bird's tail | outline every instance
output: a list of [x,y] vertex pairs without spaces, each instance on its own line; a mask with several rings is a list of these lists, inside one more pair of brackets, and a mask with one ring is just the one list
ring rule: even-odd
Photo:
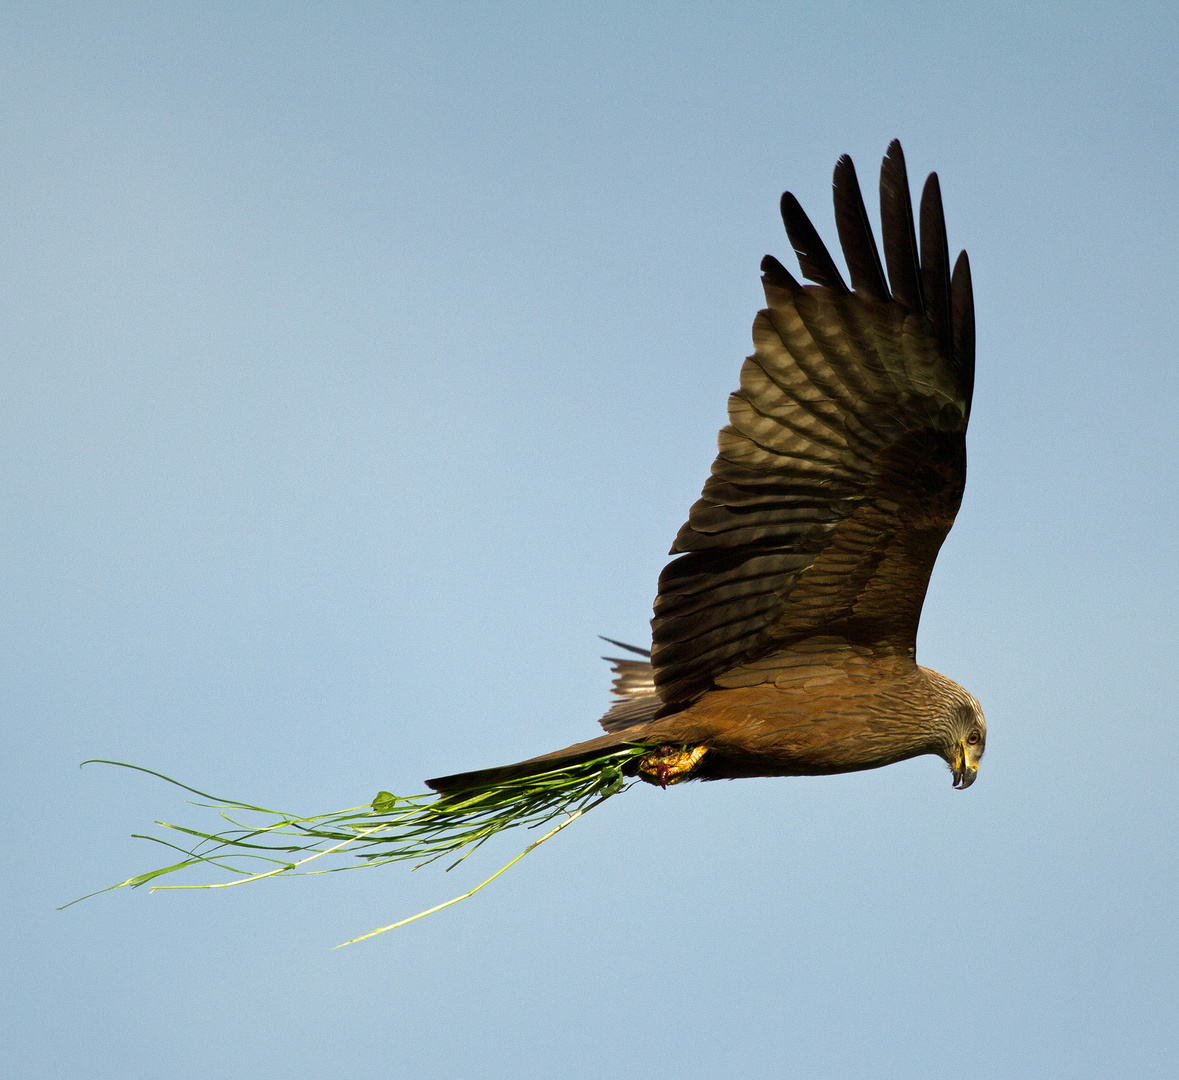
[[630,742],[625,731],[615,732],[544,755],[508,765],[454,774],[427,780],[428,787],[444,796],[452,796],[475,790],[487,790],[510,786],[526,787],[529,780],[553,776],[590,774],[596,768],[608,770],[615,767],[622,768],[637,761],[646,751],[644,747]]
[[611,663],[615,678],[611,689],[616,701],[599,722],[608,734],[551,753],[510,765],[467,772],[426,780],[427,786],[444,796],[481,788],[487,788],[573,767],[590,769],[597,760],[609,768],[622,755],[631,766],[625,775],[635,775],[638,759],[644,752],[639,729],[654,718],[662,704],[655,688],[649,650],[604,637],[608,643],[645,658],[640,661],[616,657],[603,657]]

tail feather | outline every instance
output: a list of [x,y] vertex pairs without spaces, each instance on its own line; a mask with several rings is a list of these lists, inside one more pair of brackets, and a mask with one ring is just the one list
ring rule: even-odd
[[491,787],[522,778],[553,772],[600,758],[609,758],[632,746],[625,732],[615,732],[544,755],[509,765],[455,774],[427,780],[426,785],[441,795],[451,795],[478,788]]
[[[426,785],[442,795],[451,795],[481,788],[490,788],[519,779],[556,771],[600,758],[606,758],[635,745],[636,729],[654,718],[662,703],[655,688],[650,660],[636,660],[613,657],[603,657],[611,663],[615,675],[611,691],[618,700],[599,722],[608,734],[551,753],[509,765],[465,772],[427,780]],[[602,638],[613,645],[643,657],[650,657],[648,650],[608,638]]]

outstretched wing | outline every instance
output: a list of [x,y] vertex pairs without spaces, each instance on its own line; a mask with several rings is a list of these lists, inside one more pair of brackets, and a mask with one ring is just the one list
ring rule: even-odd
[[960,504],[966,473],[965,435],[973,387],[974,321],[969,265],[964,251],[951,274],[937,174],[925,184],[920,211],[920,256],[901,146],[894,140],[883,162],[880,185],[886,281],[851,160],[842,156],[834,174],[835,217],[852,284],[849,290],[813,226],[791,193],[782,196],[783,221],[805,277],[817,284],[803,287],[770,255],[761,263],[767,304],[753,324],[754,353],[745,362],[709,479],[671,549],[676,558],[661,573],[652,626],[654,680],[666,714],[682,708],[741,667],[813,638],[912,652],[929,575]]

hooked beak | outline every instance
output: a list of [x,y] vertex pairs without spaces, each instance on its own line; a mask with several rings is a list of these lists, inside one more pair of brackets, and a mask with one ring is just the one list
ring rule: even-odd
[[973,784],[977,777],[978,769],[978,761],[970,761],[965,740],[959,740],[956,759],[952,769],[953,787],[960,790],[964,790]]

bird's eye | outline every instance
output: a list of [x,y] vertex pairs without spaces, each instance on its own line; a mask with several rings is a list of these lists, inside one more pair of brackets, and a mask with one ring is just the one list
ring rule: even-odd
[[980,741],[980,734],[976,729],[968,735],[967,741],[969,744],[974,745]]

